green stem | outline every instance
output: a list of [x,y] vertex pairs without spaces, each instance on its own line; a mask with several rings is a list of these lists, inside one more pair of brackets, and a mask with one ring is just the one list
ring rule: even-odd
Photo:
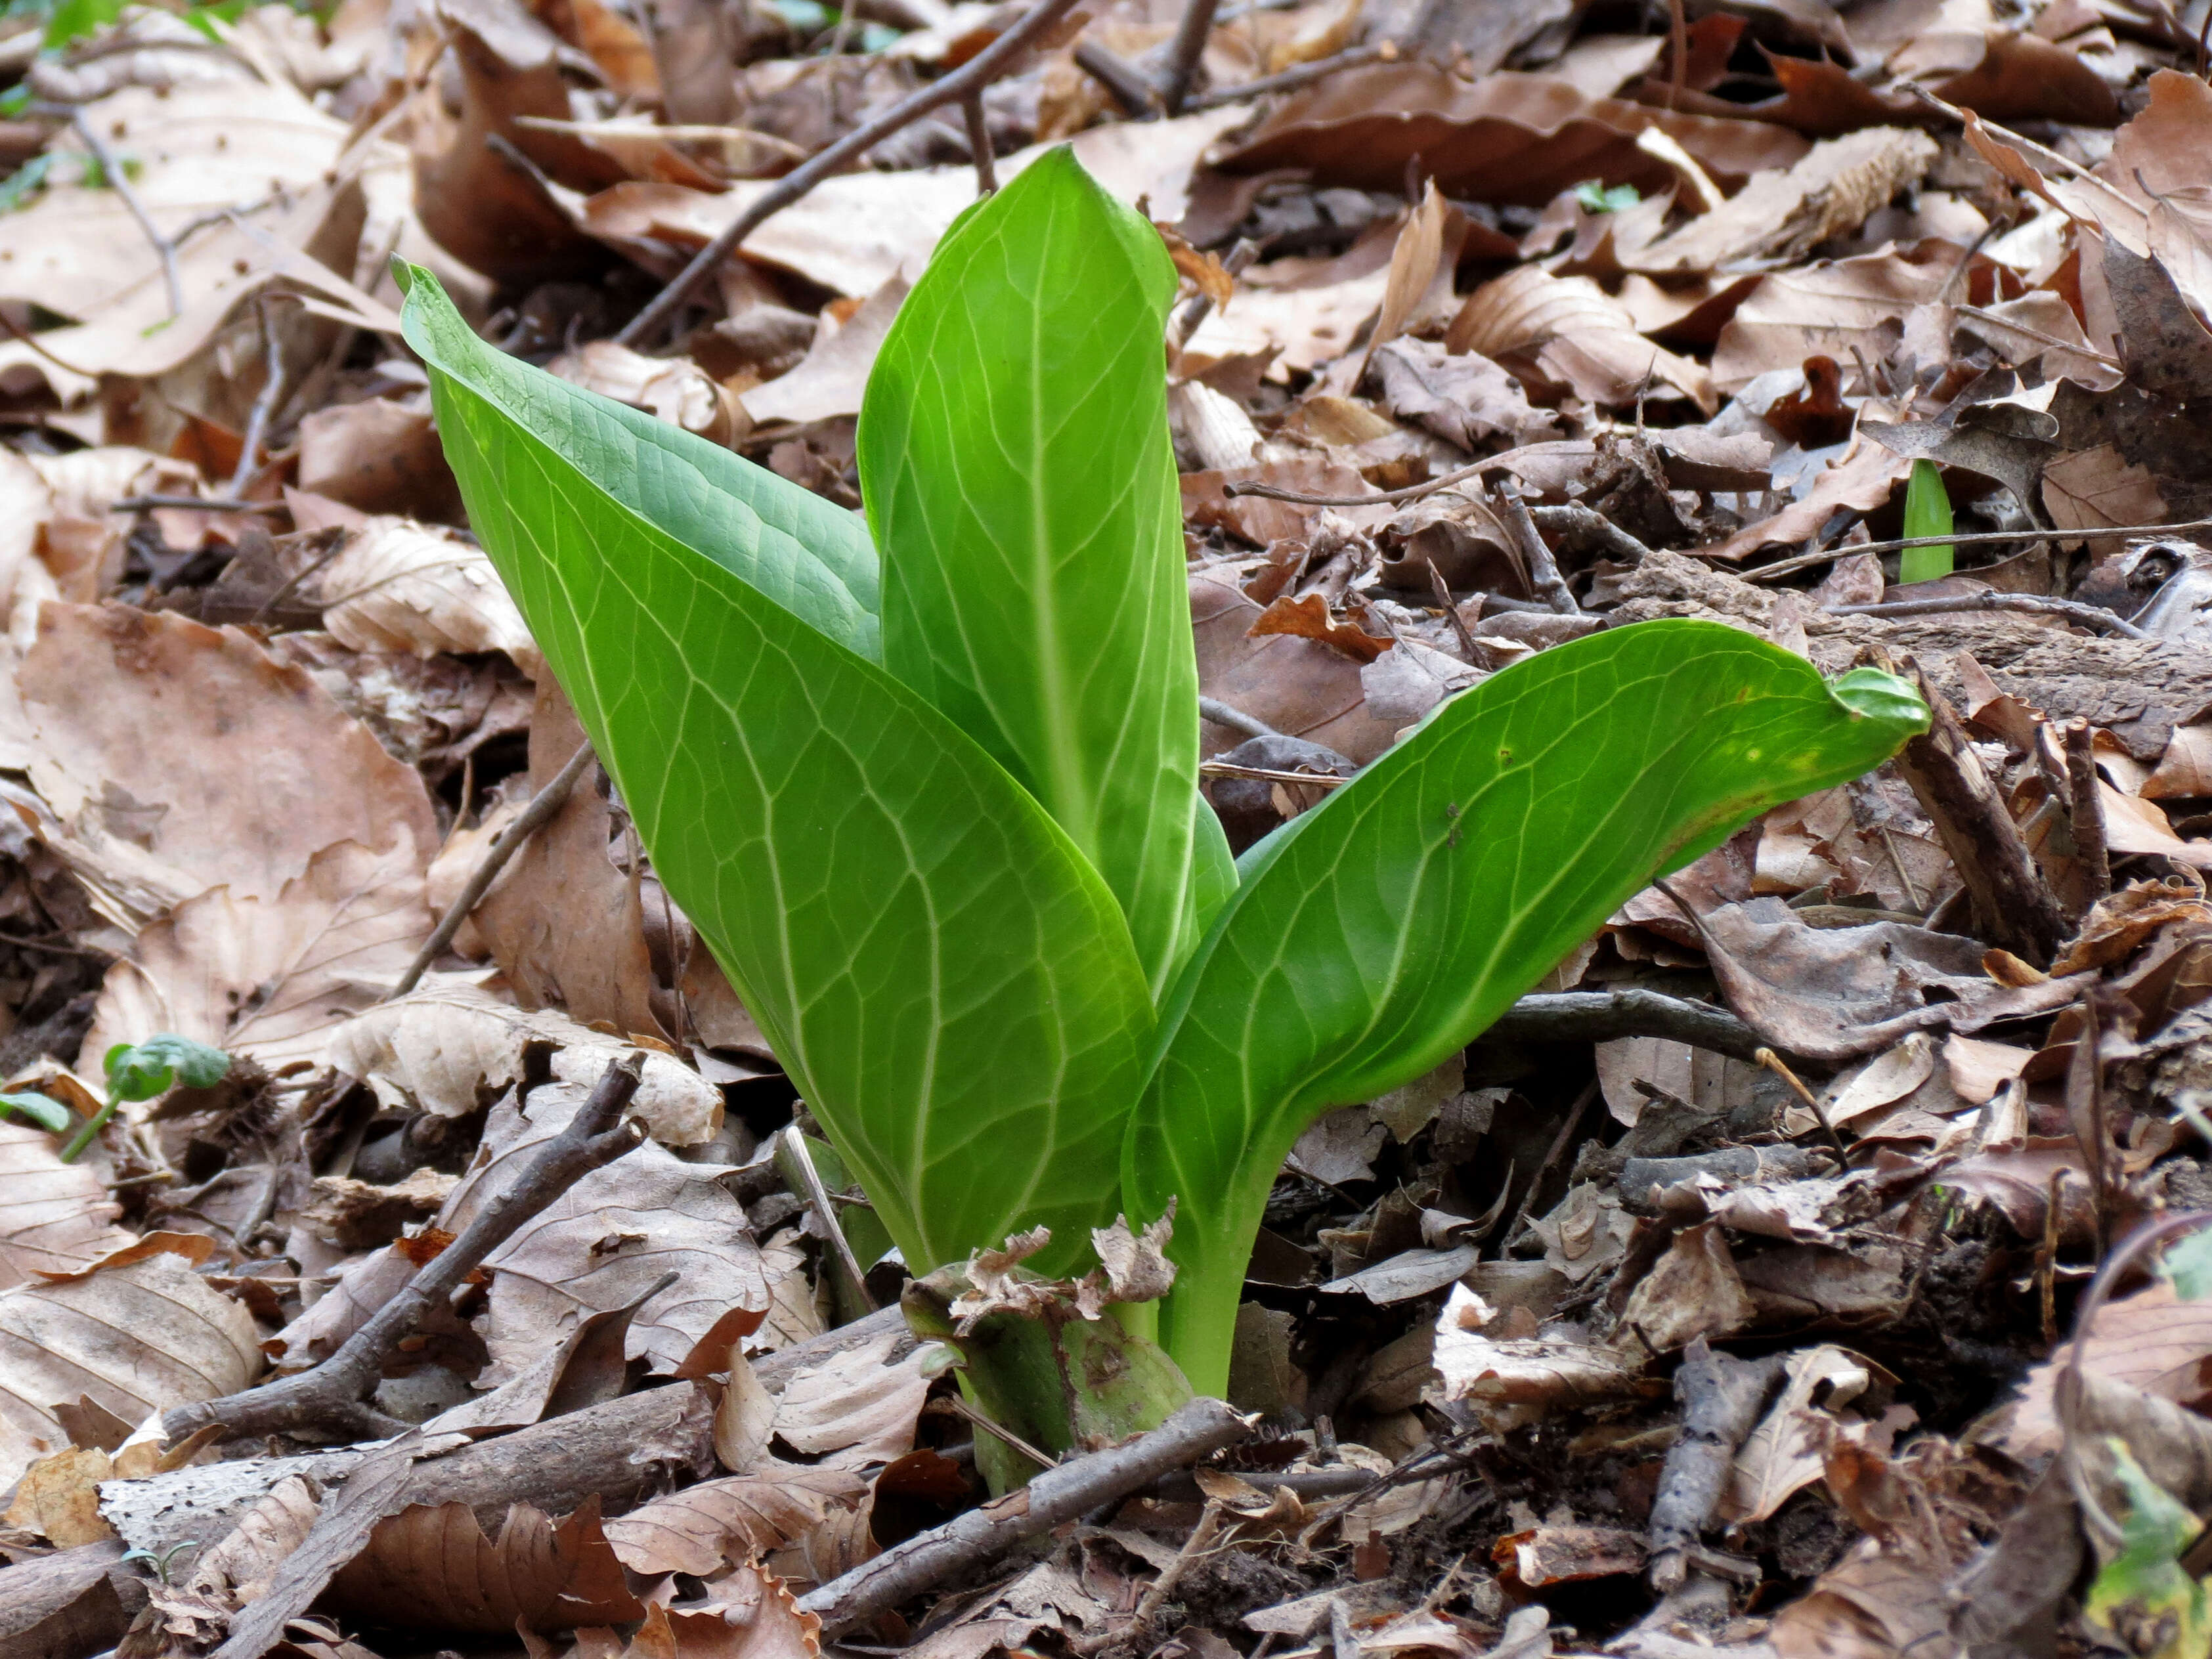
[[72,1163],[84,1152],[113,1114],[118,1103],[111,1099],[99,1112],[86,1122],[67,1145],[60,1155],[60,1161],[65,1164]]

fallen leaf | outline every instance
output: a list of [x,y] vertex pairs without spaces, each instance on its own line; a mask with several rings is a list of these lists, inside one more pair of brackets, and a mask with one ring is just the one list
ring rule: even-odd
[[333,1605],[355,1615],[418,1629],[452,1629],[507,1636],[520,1624],[539,1632],[637,1619],[646,1611],[628,1589],[601,1523],[597,1495],[558,1522],[530,1505],[510,1506],[495,1538],[487,1534],[468,1504],[415,1505],[379,1522],[367,1548],[337,1571],[327,1593]]
[[775,1419],[775,1436],[796,1450],[817,1458],[823,1467],[848,1470],[888,1461],[912,1448],[915,1423],[930,1382],[923,1370],[928,1356],[919,1348],[895,1363],[889,1358],[900,1341],[896,1333],[887,1333],[868,1343],[814,1363],[795,1375],[786,1386]]
[[1352,623],[1337,621],[1330,615],[1328,599],[1316,591],[1294,599],[1286,596],[1274,599],[1250,625],[1249,636],[1286,635],[1322,641],[1360,664],[1371,662],[1393,646],[1392,640],[1375,638]]
[[706,1578],[726,1565],[739,1565],[801,1536],[837,1505],[856,1505],[868,1492],[867,1481],[845,1468],[811,1468],[770,1460],[750,1473],[701,1482],[642,1505],[605,1526],[608,1540],[623,1565],[642,1575],[678,1571]]
[[1835,1412],[1864,1396],[1872,1387],[1894,1389],[1896,1379],[1871,1361],[1839,1346],[1823,1345],[1789,1355],[1781,1391],[1735,1456],[1717,1518],[1739,1523],[1768,1520],[1790,1496],[1823,1477]]
[[110,1199],[93,1168],[86,1164],[63,1164],[55,1136],[33,1125],[0,1121],[0,1291],[35,1280],[37,1275],[84,1268],[132,1241],[134,1236],[115,1224],[121,1207]]

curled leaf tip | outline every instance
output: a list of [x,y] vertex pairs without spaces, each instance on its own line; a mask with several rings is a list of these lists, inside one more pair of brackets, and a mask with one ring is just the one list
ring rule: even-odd
[[1830,684],[1832,696],[1856,718],[1869,720],[1899,729],[1901,733],[1916,734],[1928,730],[1930,714],[1924,702],[1911,684],[1896,675],[1870,666],[1851,669]]

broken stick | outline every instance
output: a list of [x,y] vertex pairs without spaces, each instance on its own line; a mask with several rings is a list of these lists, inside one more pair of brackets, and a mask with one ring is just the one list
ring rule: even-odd
[[205,1425],[219,1424],[231,1435],[335,1431],[355,1438],[386,1436],[409,1428],[365,1403],[391,1353],[428,1309],[450,1298],[470,1273],[525,1223],[559,1199],[582,1176],[635,1149],[646,1139],[642,1125],[621,1115],[641,1081],[643,1055],[633,1053],[611,1064],[565,1128],[546,1143],[510,1187],[487,1203],[465,1230],[320,1366],[239,1394],[179,1407],[164,1415],[163,1431],[173,1444]]
[[899,1544],[800,1599],[798,1607],[821,1619],[824,1634],[832,1634],[890,1608],[963,1571],[988,1563],[1030,1538],[1139,1489],[1170,1470],[1185,1468],[1249,1437],[1254,1424],[1221,1401],[1200,1397],[1184,1404],[1159,1427],[1122,1446],[1065,1460],[1018,1490]]

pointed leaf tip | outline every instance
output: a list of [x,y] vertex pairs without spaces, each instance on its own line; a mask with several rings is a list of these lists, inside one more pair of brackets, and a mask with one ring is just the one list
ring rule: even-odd
[[1832,695],[1853,716],[1897,727],[1905,735],[1915,735],[1928,731],[1931,716],[1926,704],[1913,687],[1898,676],[1871,667],[1854,668],[1830,684]]

